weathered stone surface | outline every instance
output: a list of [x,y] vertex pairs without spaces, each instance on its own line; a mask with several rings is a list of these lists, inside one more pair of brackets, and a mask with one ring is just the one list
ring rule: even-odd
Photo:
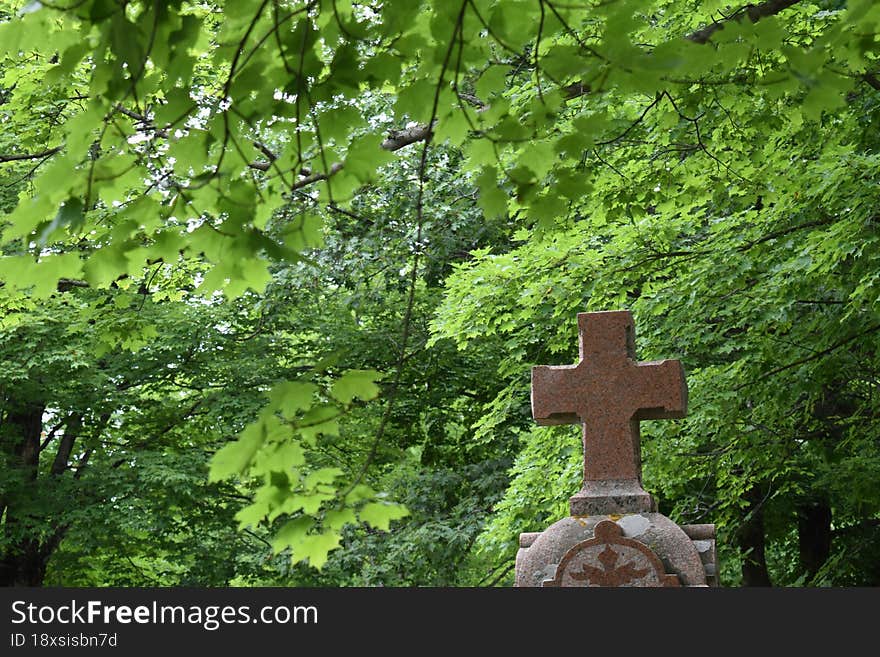
[[715,524],[692,524],[690,525],[682,525],[683,530],[692,540],[714,540],[716,536]]
[[662,564],[665,574],[676,575],[683,586],[706,586],[706,577],[704,567],[694,543],[681,528],[664,515],[656,513],[643,513],[621,516],[591,516],[585,517],[569,516],[558,521],[530,542],[530,546],[521,548],[518,553],[516,563],[516,587],[542,587],[545,581],[556,579],[557,568],[566,553],[577,545],[595,538],[595,530],[601,521],[612,521],[620,528],[622,537],[639,542],[656,555]]
[[679,578],[673,574],[666,574],[664,565],[658,557],[642,543],[622,536],[622,527],[610,520],[602,520],[594,527],[594,538],[578,543],[565,553],[557,567],[555,577],[542,583],[543,587],[648,587],[679,586]]
[[718,581],[716,547],[715,530],[715,524],[700,524],[696,525],[685,525],[681,526],[686,535],[692,540],[700,556],[706,575],[706,581],[708,586],[718,586]]
[[532,369],[532,409],[535,420],[540,424],[583,423],[584,481],[582,490],[571,499],[571,514],[576,515],[643,512],[653,511],[653,501],[641,484],[639,422],[645,419],[678,418],[686,414],[687,394],[682,365],[677,361],[636,362],[634,348],[634,323],[628,310],[578,314],[580,362],[572,366],[537,366]]

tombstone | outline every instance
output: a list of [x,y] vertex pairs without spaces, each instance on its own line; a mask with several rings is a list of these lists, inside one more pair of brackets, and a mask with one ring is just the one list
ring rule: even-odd
[[687,390],[683,369],[679,361],[638,362],[635,355],[633,318],[628,311],[582,313],[578,314],[580,362],[570,366],[537,366],[532,369],[532,408],[534,420],[543,425],[578,423],[583,425],[584,473],[582,489],[570,499],[570,516],[558,521],[542,532],[521,534],[516,563],[516,587],[649,586],[717,586],[714,524],[680,526],[658,512],[652,496],[642,488],[639,428],[640,420],[685,417],[687,406]]

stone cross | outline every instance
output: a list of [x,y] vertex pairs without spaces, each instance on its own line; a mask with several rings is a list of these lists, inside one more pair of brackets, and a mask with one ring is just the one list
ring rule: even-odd
[[683,369],[679,361],[669,360],[639,363],[635,359],[633,318],[628,311],[578,313],[580,363],[567,366],[537,366],[532,369],[532,409],[535,420],[542,425],[583,423],[584,481],[582,490],[570,499],[571,515],[578,516],[650,512],[654,510],[653,499],[641,486],[641,471],[639,421],[647,419],[680,418],[686,414],[687,392]]

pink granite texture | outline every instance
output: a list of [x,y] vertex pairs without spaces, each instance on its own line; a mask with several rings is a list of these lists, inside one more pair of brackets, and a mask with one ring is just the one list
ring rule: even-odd
[[575,366],[537,366],[532,369],[532,409],[535,420],[542,425],[581,423],[583,427],[584,461],[584,486],[571,500],[571,514],[576,515],[651,512],[654,508],[650,495],[642,488],[639,425],[640,420],[685,417],[687,406],[687,391],[682,364],[675,360],[637,362],[634,347],[634,323],[629,311],[578,313],[580,360]]

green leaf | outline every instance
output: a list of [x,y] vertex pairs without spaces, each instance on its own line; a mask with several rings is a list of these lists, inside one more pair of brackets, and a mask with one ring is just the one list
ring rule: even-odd
[[289,521],[282,526],[271,541],[273,551],[277,554],[300,543],[308,531],[313,527],[315,523],[314,519],[307,517],[299,517]]
[[391,522],[409,515],[409,511],[404,506],[397,504],[377,502],[372,502],[364,505],[358,512],[359,519],[374,528],[383,531],[388,531]]
[[314,445],[319,435],[338,435],[339,431],[339,425],[338,418],[341,412],[338,408],[328,405],[311,408],[301,419],[297,428],[300,434],[307,443]]
[[538,142],[527,145],[523,150],[517,161],[520,166],[527,168],[533,172],[536,179],[541,180],[550,170],[554,164],[555,158],[552,145],[547,142]]
[[487,219],[493,219],[497,217],[506,215],[508,199],[507,196],[498,184],[496,171],[494,167],[485,167],[476,181],[480,191],[478,205],[483,211]]
[[550,230],[567,214],[568,204],[565,200],[552,194],[544,194],[537,198],[530,206],[528,210],[528,214],[536,223],[541,230]]
[[315,395],[318,389],[316,384],[293,381],[283,381],[274,386],[268,395],[274,407],[281,411],[283,416],[287,418],[292,418],[300,411],[308,410],[312,406]]
[[323,524],[328,527],[335,530],[340,530],[344,526],[348,524],[354,524],[358,521],[354,511],[348,508],[337,510],[329,510],[324,515]]
[[561,44],[552,47],[541,59],[541,68],[554,78],[564,80],[576,76],[583,76],[586,68],[589,64],[589,60],[584,57],[580,47],[572,44],[565,45]]
[[381,148],[382,137],[374,135],[368,135],[357,139],[349,146],[346,158],[345,165],[346,172],[354,176],[364,184],[375,179],[378,167],[392,160],[393,154]]
[[398,95],[395,107],[400,118],[408,118],[414,121],[426,121],[430,116],[431,104],[430,100],[435,96],[436,85],[433,80],[423,78],[415,81],[402,89]]
[[337,531],[332,529],[326,530],[320,533],[309,533],[315,523],[312,519],[303,517],[290,521],[281,528],[276,536],[271,542],[273,550],[277,553],[289,548],[291,552],[292,563],[307,561],[313,567],[320,570],[326,562],[328,553],[340,545],[341,536]]
[[156,124],[161,127],[174,126],[184,123],[187,115],[195,109],[196,105],[190,96],[189,90],[182,88],[173,88],[166,93],[165,102],[156,110],[155,117]]
[[465,147],[466,157],[466,168],[469,170],[475,170],[482,169],[487,165],[493,165],[496,161],[496,154],[494,145],[489,139],[474,139]]
[[338,379],[334,382],[329,392],[335,399],[347,405],[356,398],[366,401],[373,399],[378,396],[380,389],[374,382],[382,376],[378,372],[371,370],[348,370]]
[[249,505],[239,510],[234,517],[239,523],[239,530],[251,527],[256,527],[267,515],[269,511],[269,505],[265,502],[260,502]]
[[207,163],[208,141],[208,134],[200,131],[194,131],[170,144],[169,155],[174,158],[174,172],[182,176],[197,175],[202,172]]
[[327,484],[332,483],[334,479],[344,474],[341,469],[333,467],[325,467],[309,473],[305,478],[303,484],[306,489],[311,489],[320,484]]
[[401,66],[402,63],[400,58],[390,53],[379,53],[369,59],[364,67],[364,74],[374,87],[380,87],[387,82],[393,82],[399,79]]
[[495,65],[490,67],[482,73],[476,85],[476,94],[482,101],[486,102],[495,95],[503,91],[507,83],[508,68]]
[[587,175],[583,172],[564,170],[560,170],[555,173],[558,180],[558,184],[557,188],[560,194],[571,201],[579,201],[588,195],[592,188]]
[[284,244],[295,251],[304,251],[308,249],[320,247],[323,243],[323,219],[320,215],[313,213],[304,213],[296,216],[284,229]]
[[59,280],[63,278],[74,279],[80,278],[82,273],[82,261],[76,253],[66,253],[55,255],[42,255],[37,263],[32,256],[0,256],[0,278],[7,288],[19,290],[25,290],[30,289],[30,296],[35,299],[48,297],[56,292]]
[[316,492],[307,494],[301,493],[287,496],[282,504],[277,511],[276,516],[282,513],[289,514],[301,511],[310,516],[315,515],[320,509],[323,503],[334,498],[333,494],[326,492]]
[[470,124],[465,113],[458,110],[454,110],[438,121],[434,131],[436,140],[441,142],[447,140],[453,146],[459,146],[464,142],[470,129]]
[[56,230],[69,227],[71,232],[74,233],[80,229],[84,222],[83,203],[79,197],[71,197],[62,204],[58,212],[52,222],[40,232],[37,241],[39,245],[44,246],[49,240]]
[[205,290],[223,289],[225,296],[230,299],[236,299],[250,289],[257,293],[262,293],[271,278],[268,268],[270,263],[261,258],[242,258],[235,261],[223,261],[215,265],[214,269],[206,275],[202,285]]
[[105,112],[103,104],[93,100],[89,105],[86,110],[78,113],[73,116],[64,124],[63,128],[66,135],[66,151],[77,160],[83,158],[98,135],[103,123]]
[[257,451],[262,445],[265,437],[261,422],[250,425],[241,433],[239,438],[221,448],[211,459],[209,471],[209,482],[221,481],[234,475],[242,474],[251,462]]
[[346,106],[340,107],[334,107],[321,114],[320,118],[321,134],[323,140],[327,141],[332,140],[338,143],[345,143],[346,139],[355,129],[360,128],[364,121],[363,113],[359,111],[355,106]]
[[804,99],[802,105],[804,117],[808,119],[818,119],[824,111],[837,109],[845,104],[845,96],[851,89],[854,82],[850,79],[824,70],[818,78]]
[[251,473],[255,475],[271,472],[279,472],[291,475],[297,467],[301,466],[306,462],[304,449],[299,442],[290,438],[285,438],[283,442],[270,449],[265,448],[259,452],[253,460],[251,467]]
[[373,499],[377,493],[372,488],[364,484],[358,484],[346,495],[344,500],[346,504],[354,504],[361,501]]

